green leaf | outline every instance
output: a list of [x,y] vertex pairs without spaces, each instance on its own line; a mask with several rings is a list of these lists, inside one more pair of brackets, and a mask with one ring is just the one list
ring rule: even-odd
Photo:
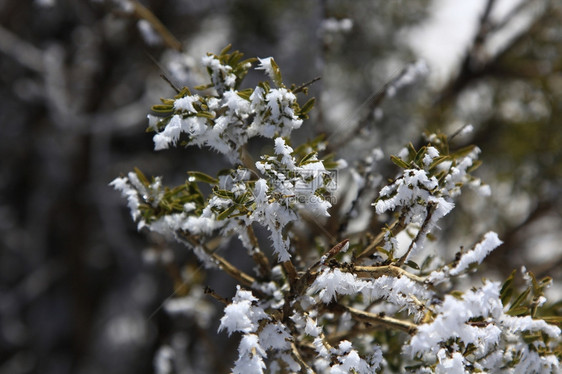
[[197,90],[202,91],[210,88],[214,86],[212,83],[210,83],[208,84],[195,86],[194,89]]
[[240,91],[237,92],[238,96],[248,101],[250,100],[250,96],[252,95],[253,91],[253,89],[251,88],[247,88],[247,89]]
[[[511,306],[509,310],[510,311],[511,311],[518,308],[526,299],[530,293],[531,289],[529,288],[528,288],[520,294],[519,295],[515,300]],[[527,309],[527,307],[524,308]]]
[[271,60],[271,65],[273,72],[273,80],[277,86],[278,87],[283,87],[282,78],[281,73],[279,67],[272,57]]
[[232,205],[222,212],[217,216],[217,220],[223,220],[225,219],[235,211],[237,207],[236,205]]
[[430,170],[430,171],[443,162],[449,160],[450,158],[451,157],[446,155],[444,156],[439,156],[433,160],[433,161],[429,166],[428,170]]
[[463,292],[458,290],[455,290],[451,292],[450,295],[458,299],[460,299],[462,300],[464,294]]
[[416,164],[423,167],[422,162],[422,161],[427,149],[425,146],[422,146],[418,151],[415,156],[413,160],[415,164]]
[[[317,155],[317,152],[313,152],[315,151],[311,152],[306,155],[300,160],[299,165],[300,166],[304,165],[315,156]],[[314,162],[316,162],[315,160]]]
[[423,262],[421,266],[421,270],[423,270],[427,269],[433,260],[434,258],[434,256],[427,256]]
[[215,195],[222,198],[229,199],[233,200],[235,198],[235,194],[233,192],[226,190],[215,188],[213,191]]
[[257,58],[253,57],[242,61],[238,64],[239,68],[239,69],[243,69],[242,68],[247,71],[249,67],[245,67],[247,66],[245,65],[252,64],[256,61],[257,61]]
[[219,55],[219,56],[223,56],[225,55],[231,50],[232,46],[233,45],[229,44],[227,46],[222,49]]
[[509,277],[507,278],[503,284],[500,292],[500,296],[502,303],[502,305],[506,306],[509,302],[513,293],[513,282],[517,271],[513,270]]
[[206,174],[202,172],[196,171],[191,171],[187,174],[196,181],[215,185],[219,183],[219,180]]
[[477,169],[482,165],[482,161],[481,160],[477,160],[473,162],[472,166],[471,166],[467,169],[467,173],[471,173]]
[[134,167],[134,171],[137,176],[142,184],[147,187],[151,184],[150,183],[146,177],[142,172],[141,170],[136,167]]
[[300,110],[300,114],[301,116],[306,115],[310,112],[310,110],[314,107],[316,99],[313,97],[314,98],[310,98],[305,104],[304,103]]
[[227,64],[233,67],[233,68],[237,66],[243,54],[238,51],[233,51],[229,56],[226,62],[227,62]]
[[214,119],[215,117],[215,115],[213,113],[205,111],[199,111],[201,112],[197,112],[196,116],[210,119]]
[[183,87],[178,94],[174,96],[175,99],[179,99],[184,97],[187,96],[191,96],[191,93],[188,87]]
[[411,142],[407,145],[408,155],[410,160],[412,160],[416,157],[417,153],[417,152],[413,144]]
[[403,169],[409,169],[410,167],[408,164],[398,157],[391,155],[390,158],[393,163]]
[[160,104],[158,105],[153,105],[151,108],[152,111],[159,114],[168,114],[173,112],[173,105],[165,104]]
[[410,267],[416,270],[420,270],[420,269],[419,265],[415,262],[411,260],[405,263],[405,265]]
[[542,316],[539,318],[550,324],[554,324],[560,326],[562,323],[562,316]]
[[474,145],[471,145],[464,147],[456,151],[449,155],[454,159],[457,159],[466,157],[469,154],[474,151],[475,146]]

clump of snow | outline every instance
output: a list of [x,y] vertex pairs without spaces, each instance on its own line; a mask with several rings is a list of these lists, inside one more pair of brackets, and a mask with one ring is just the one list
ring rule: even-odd
[[481,264],[485,257],[489,255],[493,250],[503,243],[495,232],[487,232],[482,241],[476,245],[473,249],[463,254],[457,263],[453,268],[446,266],[443,269],[434,271],[428,276],[427,281],[434,284],[438,284],[446,280],[450,276],[457,276],[463,273],[473,264]]
[[271,349],[279,351],[290,350],[290,343],[291,335],[287,329],[287,327],[279,322],[271,323],[267,325],[263,328],[259,334],[259,338],[261,342],[262,347],[267,350]]
[[336,355],[338,363],[330,367],[329,374],[345,374],[349,373],[368,374],[375,372],[379,368],[381,361],[379,361],[379,356],[371,355],[369,362],[359,356],[358,352],[353,348],[352,343],[346,340],[344,340],[339,343],[338,348],[332,350],[332,354]]
[[[519,354],[520,360],[513,368],[514,372],[549,372],[558,366],[557,360],[553,360],[553,355],[540,356],[535,352],[529,350],[528,345],[523,343],[522,332],[542,332],[555,339],[559,338],[561,329],[542,320],[533,320],[530,316],[514,317],[504,313],[500,295],[500,283],[486,281],[482,288],[466,291],[460,299],[447,294],[443,303],[435,307],[436,316],[432,322],[418,326],[417,332],[403,348],[404,352],[411,357],[420,357],[430,364],[437,357],[439,362],[438,366],[442,372],[465,372],[470,364],[482,371],[494,370],[510,362]],[[462,347],[475,347],[469,364],[462,354]],[[443,351],[443,344],[453,347],[454,351]],[[446,342],[456,341],[452,346]]]
[[157,46],[162,43],[162,39],[160,35],[156,32],[150,23],[146,19],[142,19],[137,22],[137,26],[144,40],[148,45],[153,46]]
[[271,81],[275,79],[275,74],[274,69],[272,65],[272,57],[268,57],[266,58],[258,58],[259,64],[256,70],[264,70],[266,74],[270,77]]
[[338,32],[345,33],[350,32],[353,26],[353,22],[350,18],[337,19],[332,17],[322,20],[320,27],[320,31],[326,33],[326,32],[333,33],[340,33]]
[[466,270],[470,265],[475,263],[480,264],[486,256],[490,253],[496,248],[502,244],[502,242],[498,237],[498,235],[494,232],[488,232],[484,237],[483,242],[478,243],[473,250],[469,251],[462,256],[458,263],[454,268],[450,270],[450,275],[455,276]]
[[189,295],[182,297],[170,299],[164,302],[164,308],[166,312],[172,315],[184,315],[196,321],[199,326],[206,329],[210,324],[213,317],[214,311],[213,307],[206,301],[205,296],[201,288],[194,288]]
[[220,60],[216,56],[212,55],[208,55],[202,58],[202,65],[207,68],[210,72],[212,82],[216,90],[221,94],[227,90],[235,88],[236,80],[236,76],[232,72],[232,66],[222,64]]
[[156,374],[171,374],[174,372],[173,367],[173,360],[175,356],[175,352],[174,352],[173,348],[167,345],[162,345],[158,350],[155,355],[154,360],[154,369]]
[[258,336],[254,334],[247,334],[243,336],[238,348],[239,352],[239,356],[232,371],[234,374],[263,373],[266,368],[265,362],[263,360],[266,356],[266,352],[260,345]]
[[219,332],[226,329],[230,336],[233,332],[240,332],[247,333],[256,332],[259,324],[259,321],[263,319],[269,319],[269,317],[261,307],[253,305],[253,303],[259,300],[249,291],[243,290],[237,285],[237,292],[233,299],[232,303],[225,307],[224,311],[225,315],[221,318],[220,325],[218,330]]

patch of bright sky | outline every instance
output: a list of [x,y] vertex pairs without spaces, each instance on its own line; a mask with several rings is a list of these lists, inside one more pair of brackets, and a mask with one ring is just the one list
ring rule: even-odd
[[[487,0],[434,0],[431,6],[430,15],[427,21],[410,31],[408,38],[410,44],[419,57],[425,59],[430,68],[430,81],[432,85],[439,86],[445,83],[455,70],[463,57],[466,50],[471,43],[478,26],[479,19],[484,10]],[[494,19],[501,19],[523,0],[497,0],[492,14]],[[523,24],[518,21],[519,28]]]

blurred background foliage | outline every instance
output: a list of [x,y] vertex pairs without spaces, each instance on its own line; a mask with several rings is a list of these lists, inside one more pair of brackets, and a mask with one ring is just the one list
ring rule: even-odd
[[[224,166],[211,151],[192,149],[154,153],[151,135],[144,133],[148,108],[173,91],[159,75],[164,71],[179,86],[202,84],[198,59],[207,52],[218,53],[228,42],[248,56],[274,56],[282,71],[285,82],[300,84],[321,75],[322,79],[310,87],[311,94],[319,99],[308,123],[296,134],[296,141],[324,132],[334,145],[332,150],[353,165],[378,146],[386,153],[379,170],[388,178],[397,172],[387,157],[408,142],[422,143],[421,132],[426,129],[452,134],[466,123],[474,124],[475,132],[454,138],[457,146],[473,143],[481,147],[484,163],[477,173],[492,186],[493,196],[485,200],[467,192],[452,215],[443,221],[437,250],[450,259],[461,245],[470,246],[487,230],[497,230],[504,243],[485,264],[489,276],[501,280],[523,264],[540,276],[554,276],[553,298],[560,300],[562,267],[562,157],[562,4],[556,0],[506,1],[480,1],[481,7],[473,18],[474,32],[450,74],[443,78],[419,80],[392,95],[383,87],[406,67],[419,59],[420,40],[410,37],[432,21],[432,15],[450,0],[394,1],[183,0],[147,1],[131,15],[126,9],[140,3],[123,1],[49,0],[21,1],[0,0],[0,373],[151,373],[153,356],[162,343],[184,353],[183,364],[193,372],[227,372],[232,361],[234,347],[215,333],[221,306],[211,300],[200,309],[213,319],[198,322],[189,317],[173,317],[160,310],[163,301],[175,290],[180,295],[189,294],[187,283],[199,284],[204,279],[223,296],[231,295],[234,285],[220,274],[202,271],[191,256],[174,244],[137,232],[119,195],[107,186],[112,179],[138,165],[147,175],[163,175],[169,185],[183,182],[186,170],[203,170],[211,174]],[[161,21],[183,46],[183,52],[174,51],[157,38],[143,37],[138,10],[145,8]],[[509,11],[498,14],[498,6],[510,2]],[[261,76],[249,75],[247,85],[255,84]],[[362,230],[376,230],[378,221],[374,220]],[[440,54],[453,54],[444,43]],[[243,267],[242,261],[233,255],[232,261]]]

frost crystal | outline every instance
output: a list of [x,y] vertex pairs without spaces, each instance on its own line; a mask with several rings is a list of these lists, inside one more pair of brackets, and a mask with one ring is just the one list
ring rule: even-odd
[[253,334],[248,334],[243,336],[239,346],[239,356],[235,363],[235,365],[232,372],[235,374],[262,373],[266,366],[263,360],[266,356],[266,354],[262,347],[260,346],[258,336]]
[[[443,303],[436,308],[437,315],[432,322],[419,326],[417,332],[404,347],[404,352],[412,357],[420,357],[429,362],[437,356],[441,372],[464,372],[469,364],[462,356],[463,347],[474,347],[470,364],[484,370],[493,370],[502,365],[511,361],[515,352],[520,356],[521,360],[514,368],[514,372],[548,372],[559,364],[551,359],[553,355],[540,356],[527,348],[522,339],[521,333],[525,331],[532,332],[539,331],[557,339],[560,335],[560,329],[541,320],[533,320],[530,316],[514,317],[505,314],[499,296],[500,286],[499,282],[487,282],[479,289],[465,292],[461,300],[447,294]],[[458,351],[443,351],[442,345],[452,341],[456,343],[452,346]]]
[[259,334],[260,341],[262,342],[262,347],[267,350],[271,349],[281,351],[290,350],[290,345],[289,340],[291,339],[291,335],[283,324],[278,322],[266,325]]
[[345,374],[349,373],[368,374],[373,373],[380,366],[380,361],[370,360],[375,362],[369,363],[360,357],[357,351],[353,349],[351,342],[344,340],[339,343],[338,349],[334,349],[333,353],[337,355],[338,364],[332,366],[329,371],[330,374]]
[[484,237],[482,241],[476,245],[473,249],[463,254],[457,264],[451,269],[447,266],[440,270],[432,272],[428,277],[428,281],[434,284],[438,284],[444,281],[448,275],[453,276],[457,276],[465,272],[472,264],[480,264],[484,259],[488,255],[496,248],[502,244],[502,241],[500,240],[495,232],[488,232]]
[[268,179],[260,179],[255,183],[254,194],[256,206],[253,213],[249,217],[249,222],[256,221],[269,229],[275,252],[279,257],[279,261],[283,262],[290,259],[290,241],[284,237],[283,230],[288,223],[297,219],[296,209],[302,208],[318,216],[329,216],[328,210],[332,205],[317,192],[325,187],[331,178],[323,163],[313,155],[306,165],[296,166],[296,161],[292,155],[293,149],[287,145],[283,138],[277,137],[275,141],[275,156],[265,156],[255,164],[257,168]]
[[[298,107],[296,96],[284,87],[266,90],[260,86],[254,89],[249,98],[235,89],[237,77],[232,72],[232,67],[224,64],[214,55],[203,57],[203,65],[208,68],[213,85],[219,93],[219,97],[202,96],[185,93],[173,102],[173,115],[163,121],[151,116],[149,127],[158,133],[154,136],[155,150],[162,150],[176,145],[182,133],[188,136],[187,144],[209,147],[225,155],[232,162],[240,162],[239,150],[251,137],[260,136],[271,138],[278,136],[288,137],[293,130],[301,127],[302,121],[294,111]],[[271,58],[262,60],[258,69],[265,70],[271,77],[274,72]]]
[[494,232],[488,232],[484,237],[483,241],[477,244],[474,249],[464,254],[461,258],[457,265],[450,272],[451,275],[455,276],[467,269],[470,265],[475,263],[480,264],[486,256],[490,253],[496,248],[502,244],[502,242],[498,237],[498,235]]
[[[202,59],[212,83],[198,88],[199,94],[193,94],[185,86],[174,98],[162,100],[148,117],[156,151],[178,145],[207,147],[227,157],[234,166],[214,176],[192,170],[186,182],[173,188],[164,186],[160,177],[147,178],[138,170],[110,182],[126,199],[138,229],[145,228],[186,244],[206,267],[218,267],[252,291],[237,286],[236,294],[225,308],[218,330],[241,336],[232,373],[292,372],[347,373],[363,374],[389,370],[405,371],[410,365],[417,373],[527,372],[546,373],[559,371],[560,329],[536,312],[546,301],[542,291],[549,284],[546,278],[538,282],[530,272],[523,275],[529,289],[512,299],[513,276],[504,283],[485,281],[480,287],[457,293],[436,285],[469,272],[502,243],[495,232],[487,232],[479,243],[446,265],[431,256],[418,260],[425,241],[440,219],[450,213],[463,186],[468,185],[487,195],[491,189],[469,173],[478,166],[479,149],[471,146],[451,152],[445,134],[427,135],[428,144],[417,149],[411,144],[391,159],[402,171],[379,193],[374,205],[376,213],[391,216],[378,234],[369,235],[373,220],[365,219],[358,202],[372,198],[384,177],[376,171],[383,152],[376,148],[351,172],[357,188],[341,197],[345,199],[335,219],[327,219],[337,185],[336,173],[326,167],[347,167],[346,161],[322,160],[317,152],[327,149],[320,137],[292,149],[290,134],[301,126],[312,101],[300,108],[295,93],[283,84],[278,66],[272,58],[261,58],[255,70],[262,70],[272,81],[239,91],[238,87],[252,65],[250,60],[239,62],[242,54],[225,50],[218,56],[210,54]],[[183,314],[203,328],[210,325],[212,312],[199,287],[190,287],[190,294],[165,301],[164,308],[169,314]],[[221,255],[226,239],[236,235],[255,263],[254,274],[238,268]],[[163,345],[154,359],[155,371],[162,374],[181,371],[177,344],[173,348]],[[387,97],[426,73],[427,66],[416,62],[387,85]],[[261,155],[253,165],[246,156],[248,141],[255,136],[271,139],[273,153]],[[326,221],[326,235],[299,235],[307,222],[298,222],[301,212],[312,219]],[[256,223],[268,230],[276,264],[260,249],[261,241],[252,230]],[[324,37],[337,37],[332,31],[350,31],[351,20],[323,22]],[[171,251],[145,250],[146,261],[170,264],[174,259]],[[368,223],[358,230],[348,228],[350,217]],[[394,356],[387,364],[383,351]],[[341,242],[329,251],[331,240]],[[403,356],[395,355],[401,344]]]
[[246,291],[237,286],[237,291],[232,303],[226,307],[224,311],[225,315],[221,318],[221,322],[218,330],[219,332],[226,328],[229,335],[237,331],[245,333],[248,333],[257,331],[259,321],[262,319],[270,319],[261,307],[255,306],[252,303],[258,300],[250,291]]
[[265,72],[272,80],[275,79],[275,75],[274,70],[271,63],[272,59],[272,57],[268,57],[266,58],[258,58],[259,62],[259,66],[255,69],[258,70],[264,70]]
[[229,89],[234,88],[236,81],[236,76],[232,72],[232,67],[228,65],[223,65],[219,59],[212,55],[209,55],[202,58],[202,63],[210,72],[212,82],[214,86],[220,94]]

